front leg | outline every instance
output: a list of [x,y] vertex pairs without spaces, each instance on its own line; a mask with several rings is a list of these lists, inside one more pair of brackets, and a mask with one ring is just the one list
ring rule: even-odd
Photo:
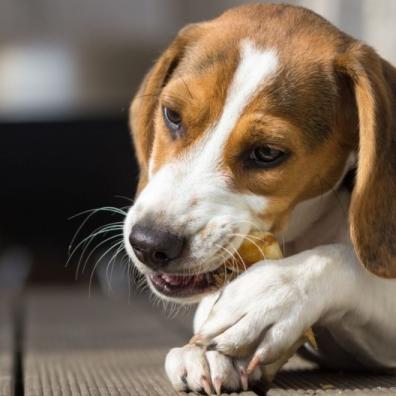
[[[234,359],[216,351],[207,351],[202,347],[194,345],[185,345],[184,347],[174,348],[168,352],[165,363],[165,370],[170,381],[175,389],[179,391],[185,391],[204,392],[211,395],[215,391],[217,395],[224,391],[235,391],[246,390],[253,384],[257,382],[261,379],[261,374],[260,370],[256,370],[248,376],[245,371],[247,359]],[[194,321],[194,334],[207,318],[209,313],[218,297],[217,292],[204,298],[199,305],[195,314]]]
[[182,391],[204,392],[209,395],[214,393],[219,394],[222,392],[233,392],[246,390],[261,379],[261,373],[258,368],[248,376],[245,370],[247,362],[245,359],[234,359],[216,351],[208,351],[202,347],[188,344],[183,347],[170,349],[166,357],[165,366],[165,370],[170,381],[175,390]]
[[363,268],[358,262],[351,246],[338,244],[318,247],[278,261],[267,261],[258,263],[228,285],[214,305],[208,318],[199,330],[196,340],[202,345],[230,356],[253,356],[248,366],[248,373],[259,365],[270,365],[289,353],[307,330],[315,324],[326,326],[343,348],[352,353],[364,364],[388,367],[396,367],[396,306],[394,302],[396,295],[396,281],[378,278]]

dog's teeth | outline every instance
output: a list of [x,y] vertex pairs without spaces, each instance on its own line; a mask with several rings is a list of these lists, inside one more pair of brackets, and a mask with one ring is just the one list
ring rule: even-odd
[[162,274],[162,278],[168,283],[176,286],[183,282],[183,277],[167,274]]

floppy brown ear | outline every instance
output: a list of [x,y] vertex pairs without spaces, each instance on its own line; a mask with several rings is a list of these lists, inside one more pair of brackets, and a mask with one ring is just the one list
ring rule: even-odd
[[153,124],[155,112],[157,108],[159,94],[171,77],[183,56],[187,47],[197,38],[202,28],[201,24],[191,24],[182,29],[169,47],[164,52],[151,69],[144,79],[132,102],[130,109],[130,125],[137,158],[140,169],[139,183],[137,191],[138,194],[147,182],[148,172],[148,163],[154,136],[154,128]]
[[348,75],[353,84],[359,123],[358,165],[355,185],[352,195],[350,210],[350,232],[355,249],[362,263],[369,271],[383,277],[396,278],[396,69],[391,65],[379,57],[373,49],[360,43],[354,43],[345,53],[338,58],[337,65],[341,72]]

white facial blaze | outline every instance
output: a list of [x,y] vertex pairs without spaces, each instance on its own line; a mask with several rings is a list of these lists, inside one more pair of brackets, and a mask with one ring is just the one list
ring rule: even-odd
[[223,151],[226,143],[244,110],[254,97],[266,79],[272,75],[276,71],[278,60],[275,50],[262,50],[258,48],[251,41],[245,40],[241,43],[240,63],[237,68],[230,86],[227,93],[227,96],[222,114],[215,126],[207,132],[206,137],[203,142],[204,148],[204,153],[200,157],[200,167],[202,164],[216,168],[223,155]]
[[[225,233],[246,233],[257,219],[256,213],[263,213],[267,205],[267,198],[248,194],[233,192],[228,188],[227,177],[220,167],[227,141],[248,104],[252,101],[268,78],[275,73],[278,63],[276,51],[259,49],[252,41],[246,40],[241,42],[240,61],[229,87],[222,114],[209,130],[205,131],[195,145],[181,157],[167,164],[150,176],[150,181],[131,209],[125,224],[125,239],[133,224],[148,216],[154,217],[161,212],[161,217],[172,223],[172,227],[181,229],[188,235],[194,235],[191,241],[192,251],[197,251],[203,258],[211,255],[216,245],[225,243]],[[215,230],[212,234],[212,240],[203,240],[194,234],[210,223]],[[197,255],[195,260],[201,259]]]

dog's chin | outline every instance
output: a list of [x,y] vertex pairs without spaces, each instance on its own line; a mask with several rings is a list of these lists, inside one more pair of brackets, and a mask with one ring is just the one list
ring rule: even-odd
[[182,304],[191,304],[199,302],[204,297],[209,294],[216,292],[220,287],[216,284],[213,275],[217,270],[214,271],[191,275],[184,275],[159,272],[155,273],[147,274],[146,278],[151,289],[156,295],[162,299]]

